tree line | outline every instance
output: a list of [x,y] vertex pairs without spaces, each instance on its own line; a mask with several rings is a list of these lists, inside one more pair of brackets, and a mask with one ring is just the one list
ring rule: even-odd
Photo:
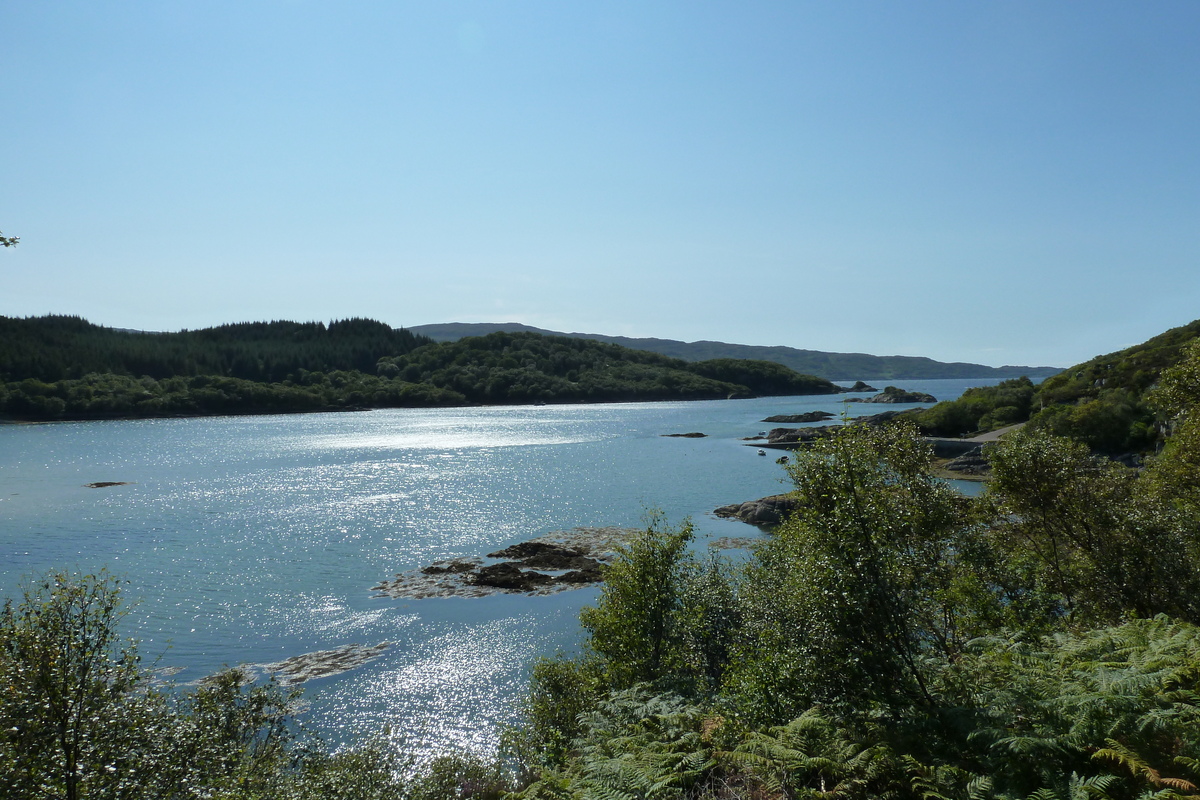
[[20,320],[0,317],[0,413],[20,419],[79,419],[291,412],[349,409],[487,404],[686,400],[769,395],[831,393],[839,390],[832,382],[798,373],[772,362],[725,359],[693,363],[597,342],[532,334],[496,334],[441,344],[371,320],[353,319],[330,323],[246,323],[178,333],[142,333],[104,328],[75,317],[46,317]]
[[373,374],[379,358],[405,353],[432,340],[376,321],[356,318],[325,323],[279,321],[229,324],[211,328],[165,333],[119,330],[93,324],[74,316],[48,316],[24,319],[0,317],[0,380],[10,382],[31,378],[45,382],[79,378],[89,374],[112,374],[159,380],[173,377],[220,376],[267,383],[281,382],[302,372],[357,371]]

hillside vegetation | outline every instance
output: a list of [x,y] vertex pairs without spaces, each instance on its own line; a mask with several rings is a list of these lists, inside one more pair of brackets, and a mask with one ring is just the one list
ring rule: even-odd
[[819,394],[840,391],[832,382],[794,372],[775,363],[724,359],[694,363],[591,341],[526,334],[501,334],[440,344],[378,322],[358,319],[330,323],[248,323],[180,333],[152,333],[112,330],[72,317],[0,318],[0,414],[31,420],[292,412],[362,408],[417,407],[480,404],[685,400],[789,394]]
[[686,342],[659,338],[636,338],[583,333],[562,333],[514,323],[449,323],[416,326],[411,330],[439,341],[454,341],[469,336],[481,336],[496,332],[526,332],[594,340],[657,353],[689,361],[702,361],[727,358],[773,361],[803,374],[815,375],[831,380],[869,380],[876,381],[957,378],[1014,378],[1022,376],[1041,378],[1058,373],[1060,368],[1040,366],[1009,366],[997,367],[961,362],[940,362],[924,357],[900,356],[879,356],[860,353],[836,353],[777,346],[754,346],[711,341]]
[[469,401],[481,403],[497,402],[698,399],[724,398],[729,396],[828,394],[840,391],[832,382],[798,373],[771,362],[724,359],[695,363],[593,341],[528,333],[493,333],[424,347],[380,363],[379,373],[460,393]]
[[1140,344],[1069,368],[1036,386],[1024,379],[1006,381],[996,386],[969,389],[958,400],[945,402],[912,414],[922,431],[930,435],[949,436],[991,430],[1016,422],[1028,421],[1032,428],[1078,439],[1099,452],[1111,454],[1146,452],[1162,442],[1164,418],[1156,414],[1149,394],[1165,370],[1181,362],[1188,346],[1200,336],[1200,320],[1168,331]]

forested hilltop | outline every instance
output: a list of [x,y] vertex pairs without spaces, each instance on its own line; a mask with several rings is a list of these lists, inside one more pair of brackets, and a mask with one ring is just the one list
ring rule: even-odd
[[840,390],[832,382],[798,373],[774,363],[723,359],[694,363],[602,343],[529,334],[501,334],[443,344],[372,320],[352,319],[325,324],[287,322],[247,323],[174,333],[150,333],[99,327],[76,317],[50,316],[24,319],[0,318],[0,415],[29,420],[291,412],[355,408],[420,407],[479,404],[583,402],[724,398],[765,395],[833,393]]
[[408,352],[433,340],[368,319],[349,319],[330,323],[281,321],[230,324],[205,329],[163,333],[122,330],[95,325],[75,316],[49,316],[23,319],[0,317],[0,380],[13,381],[29,378],[47,382],[81,377],[92,372],[158,379],[204,375],[236,378],[259,382],[280,382],[303,371],[351,370],[372,373],[379,358]]
[[952,436],[992,430],[1014,423],[1028,421],[1030,428],[1078,439],[1097,451],[1111,455],[1146,452],[1161,444],[1169,423],[1157,414],[1148,394],[1164,371],[1183,360],[1188,346],[1200,336],[1200,319],[1157,335],[1144,343],[1073,366],[1037,385],[1024,378],[1005,381],[996,386],[969,389],[960,397],[911,414],[923,432],[937,436]]
[[781,364],[801,373],[815,375],[831,380],[866,380],[870,381],[963,378],[1014,378],[1022,376],[1042,378],[1058,373],[1060,368],[1041,366],[1007,366],[997,367],[961,362],[941,362],[925,357],[903,356],[879,356],[861,353],[837,353],[778,346],[744,345],[713,341],[688,342],[655,338],[636,338],[586,333],[562,333],[514,323],[447,323],[415,326],[411,330],[439,341],[454,341],[469,336],[481,336],[496,332],[526,332],[594,340],[657,353],[689,361],[701,361],[722,358],[765,360]]
[[1164,424],[1164,447],[1139,471],[1095,455],[1084,442],[1040,430],[1022,430],[988,447],[993,474],[982,495],[967,498],[934,476],[931,447],[905,418],[881,425],[849,424],[795,454],[786,469],[798,510],[737,560],[695,551],[691,525],[656,519],[607,566],[597,603],[581,612],[584,640],[577,654],[548,656],[533,666],[521,723],[505,732],[495,758],[457,751],[417,767],[381,739],[330,752],[294,725],[300,699],[272,684],[246,685],[237,669],[175,692],[165,690],[120,633],[120,587],[112,577],[54,574],[36,579],[0,616],[0,784],[12,798],[222,798],[226,800],[519,800],[702,800],[822,798],[826,800],[1168,800],[1200,796],[1200,345],[1194,340],[1181,350],[1158,352],[1170,361],[1142,398]]

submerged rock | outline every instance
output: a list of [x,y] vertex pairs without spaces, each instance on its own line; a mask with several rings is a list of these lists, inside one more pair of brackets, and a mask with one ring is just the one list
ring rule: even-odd
[[709,541],[706,546],[711,549],[724,550],[743,549],[747,549],[751,547],[756,543],[762,541],[762,538],[752,537],[721,537]]
[[768,443],[773,444],[807,443],[830,436],[833,430],[841,426],[821,426],[808,428],[772,428],[766,436]]
[[603,572],[601,562],[592,562],[596,565],[591,568],[570,571],[558,576],[553,579],[557,582],[564,584],[576,584],[581,585],[600,582],[603,580]]
[[[840,425],[826,425],[803,428],[775,428],[770,430],[767,435],[768,443],[773,445],[784,444],[806,445],[831,436],[844,427]],[[850,422],[861,425],[878,426],[893,420],[908,412],[890,411],[886,411],[876,414],[852,418]]]
[[258,665],[263,671],[278,676],[279,683],[284,686],[302,683],[315,678],[320,678],[342,673],[367,663],[380,657],[391,644],[385,641],[373,646],[369,646],[355,643],[328,650],[312,652],[288,658],[283,661]]
[[690,432],[686,433],[677,433],[663,434],[662,437],[687,438],[705,438],[707,434],[700,432]]
[[105,488],[117,486],[130,485],[132,482],[120,481],[100,481],[84,484],[85,488]]

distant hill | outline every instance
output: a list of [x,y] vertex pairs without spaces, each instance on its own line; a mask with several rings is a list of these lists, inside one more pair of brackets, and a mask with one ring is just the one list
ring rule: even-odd
[[753,346],[710,341],[687,342],[653,338],[635,338],[597,334],[556,332],[516,323],[448,323],[413,326],[409,330],[437,341],[448,342],[471,336],[481,336],[496,332],[523,332],[594,340],[657,353],[691,362],[725,358],[774,361],[799,373],[819,376],[828,380],[905,380],[951,378],[1011,378],[1026,376],[1036,380],[1060,373],[1060,368],[1015,366],[994,367],[964,362],[940,362],[924,357],[896,356],[879,356],[857,353],[837,353],[799,349],[782,346]]

